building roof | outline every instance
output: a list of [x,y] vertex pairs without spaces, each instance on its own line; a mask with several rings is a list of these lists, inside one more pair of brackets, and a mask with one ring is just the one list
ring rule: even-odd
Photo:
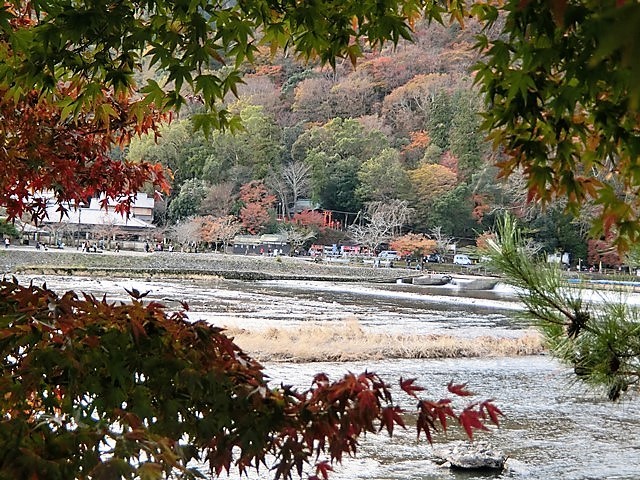
[[[132,209],[137,208],[144,208],[153,209],[155,206],[155,199],[153,196],[149,197],[146,192],[137,192],[134,200],[131,206]],[[50,190],[44,190],[32,194],[32,197],[46,200],[48,204],[55,204],[55,194]],[[97,210],[100,209],[101,203],[106,197],[103,193],[99,198],[91,198],[89,207]],[[117,199],[109,198],[108,201],[108,205],[111,209],[121,202],[122,197]],[[73,206],[73,204],[65,205],[66,207]]]
[[155,226],[138,218],[130,216],[129,218],[118,213],[111,209],[108,210],[92,208],[80,208],[76,209],[70,208],[62,218],[60,218],[60,213],[57,209],[57,205],[51,205],[47,207],[47,217],[43,222],[48,224],[57,223],[66,223],[71,225],[75,224],[89,226],[104,225],[115,226],[124,228],[151,229],[155,228]]
[[291,210],[295,213],[298,213],[309,210],[316,210],[321,208],[321,204],[314,202],[310,199],[298,199],[293,206]]
[[[146,208],[153,209],[155,205],[155,201],[153,197],[149,197],[146,193],[142,192],[138,192],[134,201],[131,208]],[[92,198],[90,202],[90,208],[100,209],[100,202],[104,200],[105,196],[101,194],[100,198]],[[111,197],[108,201],[108,206],[111,208],[115,207],[119,202],[118,199],[111,199]]]

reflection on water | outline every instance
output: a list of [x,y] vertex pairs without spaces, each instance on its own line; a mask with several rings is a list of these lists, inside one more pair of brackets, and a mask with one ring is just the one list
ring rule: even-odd
[[[394,382],[400,377],[416,377],[419,383],[428,387],[427,395],[441,399],[448,381],[465,382],[483,398],[495,398],[506,415],[502,427],[486,438],[510,455],[509,469],[496,477],[504,479],[640,479],[640,403],[634,399],[616,405],[572,382],[570,373],[545,356],[498,359],[403,360],[357,363],[267,364],[267,371],[274,381],[308,387],[314,374],[324,370],[335,378],[347,371],[373,370]],[[446,333],[470,337],[482,335],[517,336],[522,334],[524,326],[512,318],[512,313],[521,308],[509,291],[475,292],[428,288],[417,291],[404,286],[343,284],[319,282],[150,281],[121,279],[101,280],[72,277],[42,277],[33,279],[35,283],[45,282],[56,291],[72,289],[88,291],[114,300],[127,298],[124,288],[151,291],[148,298],[161,301],[178,309],[178,301],[189,301],[192,319],[207,319],[215,324],[255,328],[282,327],[341,320],[350,316],[357,317],[363,328],[393,333]],[[472,474],[455,473],[437,466],[430,460],[431,450],[424,440],[417,443],[414,430],[400,431],[391,439],[383,435],[370,435],[364,439],[357,459],[348,459],[332,478],[344,480],[426,480],[487,478]],[[411,411],[414,402],[403,399],[403,407]],[[445,442],[460,437],[452,434]],[[259,478],[271,478],[263,473]]]

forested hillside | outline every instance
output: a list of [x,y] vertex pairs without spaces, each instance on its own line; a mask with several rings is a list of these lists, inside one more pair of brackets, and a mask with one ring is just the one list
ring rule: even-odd
[[[162,163],[173,172],[172,193],[157,211],[156,222],[162,225],[180,224],[196,240],[217,242],[240,230],[255,233],[282,231],[285,220],[297,219],[294,224],[308,228],[328,223],[311,215],[302,213],[301,199],[310,199],[305,205],[332,212],[330,226],[344,232],[354,222],[361,225],[372,222],[380,205],[402,205],[405,213],[402,224],[391,229],[395,235],[408,232],[443,235],[473,243],[480,234],[491,228],[496,214],[508,209],[522,218],[547,251],[570,251],[576,259],[588,257],[584,225],[564,214],[564,205],[552,204],[544,211],[527,204],[524,186],[517,172],[506,182],[497,179],[500,152],[493,151],[479,128],[483,103],[473,83],[474,36],[479,29],[469,24],[462,30],[457,24],[450,26],[416,24],[414,42],[401,42],[398,47],[368,51],[355,68],[349,61],[338,64],[334,70],[287,56],[273,56],[265,49],[246,67],[245,82],[235,95],[227,95],[227,107],[243,119],[243,128],[237,131],[194,132],[193,115],[201,108],[197,98],[163,129],[157,141],[152,135],[132,141],[127,154],[130,159]],[[225,65],[211,65],[212,73],[224,75]]]

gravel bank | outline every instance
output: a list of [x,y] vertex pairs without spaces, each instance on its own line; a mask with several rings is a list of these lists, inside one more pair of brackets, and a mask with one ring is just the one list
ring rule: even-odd
[[214,276],[233,279],[254,280],[281,279],[384,282],[391,282],[400,277],[416,275],[417,271],[401,268],[374,268],[370,265],[348,265],[336,262],[315,263],[306,258],[244,256],[215,253],[202,253],[158,252],[148,253],[121,251],[122,252],[84,253],[69,249],[44,251],[31,248],[14,247],[0,251],[0,268],[5,275],[20,274],[54,274],[104,276],[124,275],[133,277],[138,276],[164,278]]

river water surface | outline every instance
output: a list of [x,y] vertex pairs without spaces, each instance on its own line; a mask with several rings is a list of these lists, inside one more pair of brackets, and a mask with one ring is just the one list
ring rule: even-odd
[[[325,372],[335,379],[347,372],[375,371],[393,384],[400,377],[416,377],[418,382],[427,388],[426,397],[439,398],[446,395],[446,384],[451,381],[467,383],[480,399],[493,398],[505,414],[501,427],[477,436],[506,452],[510,457],[506,471],[489,477],[450,471],[432,463],[432,449],[424,439],[416,441],[415,429],[397,430],[392,439],[384,435],[371,435],[363,439],[358,457],[346,460],[331,477],[336,479],[405,480],[497,478],[512,479],[640,479],[640,404],[635,397],[617,403],[608,402],[599,392],[590,391],[571,376],[571,372],[546,356],[509,358],[426,360],[387,360],[366,362],[294,364],[268,363],[265,369],[274,382],[308,387],[315,373]],[[439,287],[416,289],[401,285],[393,285],[276,281],[261,282],[213,281],[149,281],[120,279],[100,280],[77,277],[40,277],[32,279],[57,291],[72,289],[107,295],[111,299],[127,299],[125,288],[149,291],[149,297],[177,307],[179,301],[187,301],[191,306],[190,319],[203,319],[218,325],[251,328],[283,327],[341,321],[348,317],[356,317],[363,328],[375,331],[422,334],[439,333],[469,337],[485,335],[508,337],[523,335],[529,327],[512,317],[521,307],[512,291],[499,285],[494,291],[473,293]],[[448,437],[437,437],[437,447],[462,438],[459,434],[449,433]],[[410,412],[414,406],[409,400],[403,407]],[[403,402],[405,397],[398,393],[395,398]],[[264,472],[258,478],[271,478]]]

